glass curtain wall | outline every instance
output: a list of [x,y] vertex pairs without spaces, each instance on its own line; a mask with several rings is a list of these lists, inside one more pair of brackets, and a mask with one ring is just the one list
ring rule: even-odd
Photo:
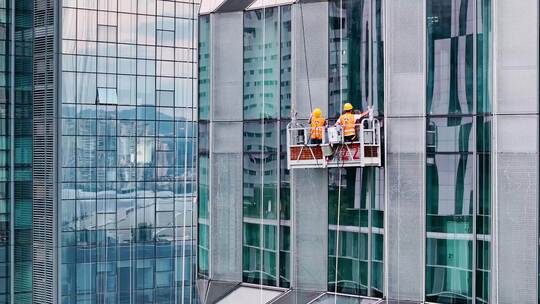
[[[2,113],[0,117],[0,268],[0,303],[30,303],[32,299],[32,143],[32,52],[33,27],[32,18],[33,1],[25,0],[19,1],[0,1],[0,60],[2,64],[0,71],[0,108]],[[11,293],[12,287],[14,292],[12,298]]]
[[289,173],[286,169],[286,155],[285,130],[290,117],[291,45],[291,6],[283,6],[252,10],[244,13],[244,85],[243,182],[243,281],[251,283],[285,287],[290,287],[290,186]]
[[198,141],[199,145],[198,160],[198,250],[198,274],[205,278],[209,276],[210,270],[209,260],[210,240],[210,219],[209,214],[210,210],[209,205],[210,200],[209,196],[210,182],[209,165],[210,167],[209,134],[210,109],[211,101],[210,91],[211,55],[211,51],[210,44],[211,40],[210,23],[210,15],[199,17],[199,50],[199,76],[198,80],[199,84],[199,100]]
[[10,270],[11,256],[10,243],[15,240],[11,240],[10,231],[11,224],[10,217],[10,207],[13,195],[10,190],[10,182],[13,175],[11,169],[10,163],[11,159],[10,154],[11,149],[12,131],[10,118],[11,76],[12,65],[11,63],[10,50],[12,46],[11,37],[12,22],[11,14],[12,12],[11,1],[2,1],[0,4],[0,61],[1,65],[0,72],[0,136],[0,270],[0,302],[6,303],[10,303]]
[[60,294],[62,303],[188,303],[192,301],[195,246],[192,208],[194,200],[196,174],[194,161],[196,131],[194,114],[196,26],[197,2],[161,0],[125,1],[121,0],[85,1],[63,0],[61,4],[62,23],[61,32],[61,147],[59,197],[59,222],[61,253],[60,262]]
[[[384,168],[329,168],[329,220],[328,279],[328,290],[358,295],[382,297],[384,290],[384,172]],[[368,106],[373,105],[375,114],[381,119],[384,112],[383,11],[383,0],[334,0],[330,2],[329,31],[329,119],[334,122],[341,113],[342,105],[349,102],[358,110],[367,110]]]
[[426,175],[426,232],[426,301],[440,303],[489,303],[489,288],[491,233],[491,71],[491,6],[489,0],[427,0],[427,46],[428,68],[426,150],[427,154]]
[[32,154],[33,148],[32,135],[33,73],[32,66],[33,22],[32,15],[33,1],[25,0],[15,2],[15,18],[14,22],[15,30],[14,42],[15,46],[14,105],[14,174],[13,178],[14,186],[13,194],[15,203],[14,224],[14,264],[11,266],[15,268],[13,281],[14,295],[13,303],[31,303],[32,299],[32,176]]

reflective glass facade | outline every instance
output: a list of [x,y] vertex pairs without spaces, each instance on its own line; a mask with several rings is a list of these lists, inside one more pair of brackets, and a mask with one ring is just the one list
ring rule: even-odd
[[32,64],[33,22],[32,18],[33,8],[33,2],[28,0],[20,1],[15,2],[14,38],[14,78],[13,89],[14,96],[13,117],[14,121],[12,125],[14,137],[12,143],[14,145],[12,150],[14,171],[12,176],[13,184],[14,213],[11,217],[15,220],[13,225],[14,247],[13,253],[14,259],[13,297],[13,303],[31,303],[32,299],[32,216],[32,156],[33,144],[32,115],[33,111],[32,102],[32,79],[33,75]]
[[384,57],[383,0],[348,0],[336,1],[329,1],[329,117],[336,118],[341,114],[343,103],[351,103],[357,110],[367,110],[369,105],[373,105],[376,115],[383,115],[384,111]]
[[491,2],[487,0],[471,0],[453,1],[427,1],[427,25],[428,35],[427,46],[428,62],[426,148],[427,155],[426,172],[426,301],[440,303],[488,303],[489,299],[491,232],[491,128],[492,124],[491,107]]
[[61,114],[59,194],[59,230],[61,251],[59,269],[60,298],[62,303],[191,303],[193,296],[193,277],[195,260],[193,209],[196,176],[195,163],[196,112],[194,106],[196,86],[195,56],[197,3],[192,1],[146,0],[131,0],[85,1],[63,0],[61,12],[61,67],[60,84]]
[[[371,168],[365,169],[348,168],[346,169],[330,169],[329,174],[329,226],[328,271],[328,290],[350,294],[382,297],[384,290],[384,250],[384,170]],[[338,268],[338,273],[334,270]]]
[[260,283],[268,285],[286,287],[290,286],[290,189],[289,173],[286,167],[285,155],[286,151],[285,130],[290,116],[291,44],[291,6],[282,6],[249,11],[244,12],[244,92],[243,179],[243,281],[251,283]]
[[[328,188],[328,221],[329,225],[328,252],[328,291],[367,296],[382,297],[384,292],[384,190],[385,172],[384,168],[328,168],[329,175]],[[358,110],[367,110],[369,106],[374,106],[374,112],[381,120],[384,112],[383,0],[364,0],[362,1],[329,1],[329,121],[335,121],[339,117],[343,104],[350,103]]]
[[[227,1],[208,5],[210,13],[199,18],[199,57],[198,200],[198,272],[201,278],[220,282],[202,286],[211,294],[221,282],[262,284],[261,290],[271,287],[292,287],[296,293],[306,286],[322,293],[340,292],[338,297],[324,295],[320,299],[332,301],[340,296],[365,296],[410,302],[455,303],[535,302],[538,255],[532,246],[536,247],[538,207],[537,152],[537,100],[529,95],[537,91],[537,50],[529,44],[537,43],[536,26],[529,32],[522,27],[536,22],[537,15],[524,13],[539,4],[527,1],[513,3],[488,0],[421,0],[417,1],[365,0],[281,3]],[[351,102],[356,110],[365,110],[373,104],[376,116],[384,123],[384,164],[382,168],[344,168],[287,170],[286,139],[292,105],[307,116],[306,78],[311,76],[312,100],[334,124],[345,102]],[[317,205],[318,198],[329,202]]]
[[199,74],[199,100],[198,109],[199,113],[198,136],[198,229],[198,274],[207,277],[210,269],[209,260],[210,241],[209,228],[210,230],[209,207],[209,187],[210,183],[209,166],[209,131],[210,109],[211,100],[210,91],[211,56],[210,49],[211,35],[210,26],[210,15],[199,17],[199,38],[198,42],[199,46],[198,50]]
[[32,51],[33,32],[32,27],[32,1],[0,1],[0,130],[0,292],[0,303],[30,303],[32,298],[32,234],[31,230],[32,220]]

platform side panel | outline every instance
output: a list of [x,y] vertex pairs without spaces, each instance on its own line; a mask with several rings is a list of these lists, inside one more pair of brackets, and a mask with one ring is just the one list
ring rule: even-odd
[[424,298],[423,275],[424,271],[425,217],[424,207],[425,189],[424,182],[425,160],[423,128],[424,118],[393,118],[387,120],[388,151],[386,164],[387,174],[387,221],[386,225],[387,229],[387,285],[388,298],[398,300],[407,300],[420,301]]
[[292,267],[293,275],[293,288],[304,290],[321,291],[327,290],[327,281],[328,233],[328,174],[326,169],[295,169],[292,174],[293,178],[293,249],[293,263]]
[[498,270],[498,303],[536,303],[537,299],[538,260],[537,256],[538,244],[538,168],[539,164],[538,145],[538,116],[530,116],[508,115],[497,118],[497,151],[496,156],[497,202],[496,219],[495,224],[497,233],[496,262],[496,270]]
[[243,12],[232,12],[230,13],[221,13],[212,15],[213,44],[212,42],[213,65],[212,96],[213,96],[212,107],[212,119],[215,121],[242,121],[243,117],[243,42]]
[[[328,24],[327,20],[328,12],[328,2],[317,2],[315,3],[305,3],[293,5],[293,16],[292,20],[293,42],[293,69],[292,76],[295,80],[293,83],[292,101],[295,106],[299,119],[309,119],[312,110],[309,99],[310,95],[312,108],[319,107],[322,111],[326,118],[328,114]],[[309,73],[309,86],[307,82]]]

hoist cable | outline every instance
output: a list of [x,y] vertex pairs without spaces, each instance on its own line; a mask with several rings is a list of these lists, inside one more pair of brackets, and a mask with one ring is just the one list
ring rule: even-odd
[[[341,196],[341,173],[342,167],[338,166],[338,195],[337,218],[336,236],[335,249],[335,269],[334,304],[337,304],[338,283],[339,249],[340,226]],[[343,106],[343,36],[343,0],[340,0],[339,15],[340,13],[340,28],[339,32],[340,38],[339,43],[339,67],[340,89],[339,93],[340,99],[340,111]],[[342,166],[344,165],[342,162]]]
[[314,112],[313,111],[312,99],[311,92],[310,78],[309,69],[308,58],[305,33],[305,24],[304,19],[303,8],[301,0],[300,0],[299,4],[300,8],[301,19],[302,33],[303,42],[304,60],[306,72],[307,81],[308,97],[309,102],[310,106],[310,113]]

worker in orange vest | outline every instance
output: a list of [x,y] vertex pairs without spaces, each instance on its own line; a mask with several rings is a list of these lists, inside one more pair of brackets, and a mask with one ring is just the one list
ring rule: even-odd
[[367,111],[360,114],[353,114],[353,107],[350,103],[346,103],[343,108],[344,112],[339,118],[336,124],[341,126],[343,130],[343,134],[345,142],[351,142],[357,140],[356,129],[356,121],[368,114]]
[[322,116],[322,112],[320,108],[315,108],[313,111],[310,119],[309,122],[311,129],[310,143],[313,144],[322,144],[324,128],[327,124],[327,123],[326,119]]

